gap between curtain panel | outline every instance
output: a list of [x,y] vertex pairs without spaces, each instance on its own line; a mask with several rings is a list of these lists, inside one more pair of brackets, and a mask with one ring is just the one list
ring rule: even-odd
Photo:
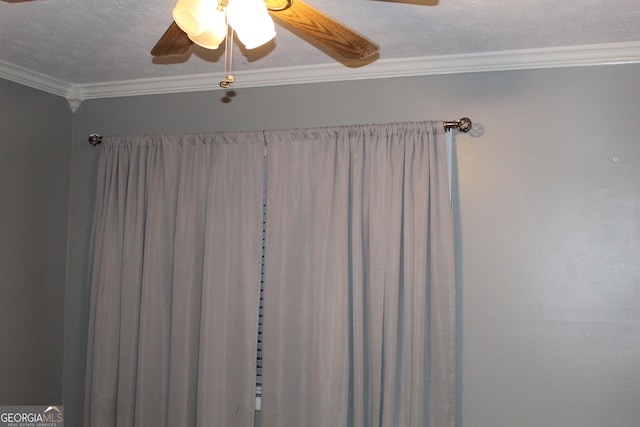
[[[455,413],[455,286],[450,198],[451,140],[444,140],[442,122],[401,123],[283,131],[218,133],[205,135],[107,138],[101,155],[93,238],[90,322],[87,358],[85,425],[101,427],[194,425],[252,427],[257,404],[260,427],[335,427],[454,426]],[[256,396],[257,334],[264,333],[261,395]],[[257,322],[264,291],[264,331]]]

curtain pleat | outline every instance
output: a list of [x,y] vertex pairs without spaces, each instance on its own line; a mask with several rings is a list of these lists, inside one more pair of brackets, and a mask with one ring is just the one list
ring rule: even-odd
[[448,189],[446,151],[442,122],[424,122],[383,125],[355,126],[267,133],[267,215],[265,261],[262,426],[357,427],[453,427],[455,412],[455,288],[452,221]]
[[92,272],[85,405],[85,425],[93,427],[160,426],[253,426],[255,397],[255,363],[260,274],[264,146],[262,133],[220,133],[208,135],[118,138],[108,138],[103,144],[100,161],[92,248]]

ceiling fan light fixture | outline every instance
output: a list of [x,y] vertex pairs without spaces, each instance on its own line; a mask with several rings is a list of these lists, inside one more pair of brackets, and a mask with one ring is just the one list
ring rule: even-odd
[[268,12],[265,2],[262,0],[229,0],[226,10],[227,19],[230,25],[234,30],[238,38],[244,45],[248,49],[253,49],[265,44],[274,38],[276,34],[275,29],[275,25]]
[[174,21],[184,32],[191,36],[197,36],[203,32],[207,31],[208,23],[218,10],[218,0],[179,0],[174,8],[172,13]]
[[205,30],[197,35],[187,34],[190,40],[202,47],[213,50],[217,49],[224,40],[227,34],[227,24],[224,10],[216,10],[215,12],[207,16]]
[[225,31],[207,30],[195,36],[188,35],[189,39],[198,45],[204,48],[213,50],[217,49],[224,40],[226,35]]

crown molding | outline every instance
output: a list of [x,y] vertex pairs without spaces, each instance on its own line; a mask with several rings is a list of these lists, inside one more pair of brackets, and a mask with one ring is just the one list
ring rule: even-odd
[[[635,63],[640,63],[640,41],[626,43],[600,44],[552,48],[513,50],[402,59],[383,59],[359,68],[350,68],[338,63],[235,72],[236,80],[233,88],[258,87],[356,80],[497,71],[554,68]],[[214,73],[123,81],[80,84],[66,82],[0,60],[0,78],[12,81],[64,97],[68,100],[73,111],[83,100],[116,97],[215,90],[219,90],[220,73]]]
[[64,97],[74,90],[75,85],[23,67],[4,61],[0,60],[0,78],[11,81],[56,95]]

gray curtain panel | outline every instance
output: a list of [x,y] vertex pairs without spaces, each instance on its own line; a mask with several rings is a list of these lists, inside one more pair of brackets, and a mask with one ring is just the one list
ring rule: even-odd
[[[205,135],[105,138],[102,148],[94,225],[85,411],[86,427],[164,426],[251,427],[254,422],[256,355],[261,272],[263,196],[267,206],[264,263],[264,316],[261,427],[453,427],[455,411],[455,324],[453,239],[443,122],[420,122],[283,131],[220,133]],[[265,144],[267,149],[266,190],[264,186]]]
[[449,194],[444,130],[440,121],[303,130],[267,133],[267,216],[265,257],[262,427],[340,427],[452,427],[455,423],[455,291],[453,233]]
[[252,427],[254,421],[257,312],[259,306],[264,148],[262,132],[172,137],[105,138],[100,159],[94,233],[84,426],[90,427],[161,426]]

